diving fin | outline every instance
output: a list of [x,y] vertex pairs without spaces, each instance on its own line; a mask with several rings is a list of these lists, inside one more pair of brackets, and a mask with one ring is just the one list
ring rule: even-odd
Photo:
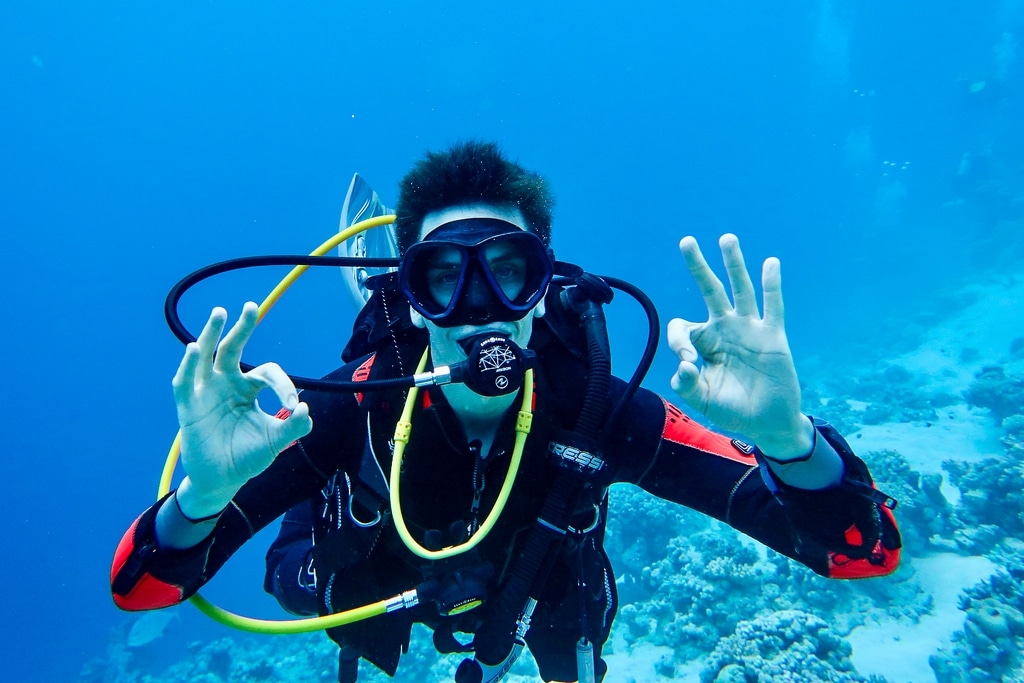
[[[341,212],[339,232],[360,221],[379,216],[390,215],[395,213],[383,204],[376,192],[357,172],[352,178]],[[399,254],[394,224],[390,224],[365,231],[342,242],[338,247],[339,256],[347,257],[397,258]],[[365,283],[369,277],[386,273],[396,269],[381,267],[342,267],[341,271],[353,303],[358,311],[370,299],[371,291],[366,288]]]

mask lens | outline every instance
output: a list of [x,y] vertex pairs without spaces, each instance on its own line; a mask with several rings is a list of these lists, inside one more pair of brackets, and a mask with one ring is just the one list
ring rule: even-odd
[[401,277],[407,295],[417,308],[429,317],[442,315],[452,307],[463,286],[467,255],[464,248],[450,244],[422,242],[410,248],[402,268],[403,272]]
[[427,293],[439,310],[446,310],[454,299],[462,279],[465,266],[464,252],[454,247],[443,246],[434,249],[427,255],[424,274]]
[[523,292],[528,268],[528,256],[509,240],[491,242],[483,248],[481,256],[494,283],[510,302],[515,302]]
[[486,267],[489,280],[496,293],[503,295],[506,304],[511,306],[516,310],[524,310],[530,308],[537,303],[551,277],[551,267],[550,260],[541,242],[535,235],[523,232],[503,235],[487,240],[478,246],[480,259]]
[[507,321],[517,320],[539,302],[552,275],[552,262],[540,239],[532,233],[518,231],[499,234],[469,244],[448,240],[427,240],[413,245],[407,250],[399,274],[401,286],[413,307],[425,317],[442,325],[468,324],[478,318]]

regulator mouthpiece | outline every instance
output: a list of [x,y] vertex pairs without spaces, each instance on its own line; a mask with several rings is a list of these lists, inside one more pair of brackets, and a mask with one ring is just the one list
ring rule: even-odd
[[468,356],[466,361],[452,367],[452,381],[464,382],[473,392],[483,396],[499,396],[517,392],[522,386],[526,370],[531,367],[537,355],[532,351],[523,349],[506,336],[496,333],[486,333],[459,342]]

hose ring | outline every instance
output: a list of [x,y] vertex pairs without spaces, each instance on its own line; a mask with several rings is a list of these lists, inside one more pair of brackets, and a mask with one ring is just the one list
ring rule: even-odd
[[380,510],[377,511],[375,519],[369,522],[362,522],[354,515],[353,508],[353,496],[348,496],[348,502],[347,506],[349,519],[357,526],[361,528],[370,528],[378,524],[382,518],[382,514]]
[[587,527],[585,529],[579,530],[570,525],[567,530],[575,534],[586,534],[594,530],[597,526],[601,518],[600,508],[598,504],[593,504],[594,516],[592,523]]

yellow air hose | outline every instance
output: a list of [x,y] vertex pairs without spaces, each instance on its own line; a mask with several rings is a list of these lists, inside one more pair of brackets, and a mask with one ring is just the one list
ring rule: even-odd
[[[507,501],[516,477],[532,421],[533,372],[529,369],[525,375],[522,404],[517,418],[515,444],[509,469],[495,505],[477,532],[462,544],[437,551],[426,550],[412,538],[405,524],[399,499],[399,478],[403,454],[411,431],[411,416],[419,389],[411,388],[404,410],[395,432],[395,449],[390,476],[391,508],[399,535],[411,551],[421,557],[433,560],[454,556],[475,547],[492,529]],[[220,608],[197,593],[189,599],[202,613],[224,625],[246,631],[267,634],[294,634],[322,630],[355,622],[416,604],[415,591],[410,591],[374,603],[326,616],[286,620],[268,620],[245,617]],[[394,215],[386,215],[360,221],[333,236],[311,252],[310,256],[322,256],[342,242],[366,230],[395,222]],[[293,268],[267,296],[259,306],[257,324],[280,298],[310,266],[301,265]],[[174,471],[180,455],[180,429],[171,445],[162,471],[157,494],[158,500],[170,491]],[[427,348],[420,362],[418,373],[425,367],[429,352]]]
[[[433,551],[422,547],[411,535],[405,523],[400,501],[400,478],[402,458],[411,433],[411,419],[419,387],[410,388],[402,415],[396,426],[394,436],[394,451],[389,481],[391,510],[397,532],[408,549],[419,557],[430,560],[440,560],[460,554],[473,548],[483,540],[493,527],[504,508],[516,478],[521,461],[526,439],[532,425],[533,370],[526,370],[522,392],[522,403],[517,417],[515,442],[508,470],[496,501],[490,512],[478,530],[462,544]],[[429,347],[423,354],[416,370],[417,374],[423,372],[429,355]]]
[[[395,215],[388,215],[371,218],[356,223],[327,240],[310,253],[311,256],[323,256],[342,242],[360,233],[372,228],[393,223],[395,219]],[[257,324],[277,302],[287,289],[291,287],[297,279],[307,271],[310,266],[300,265],[293,268],[267,296],[259,306],[258,311]],[[169,492],[174,470],[180,453],[180,430],[172,443],[163,469],[158,488],[158,499]]]

